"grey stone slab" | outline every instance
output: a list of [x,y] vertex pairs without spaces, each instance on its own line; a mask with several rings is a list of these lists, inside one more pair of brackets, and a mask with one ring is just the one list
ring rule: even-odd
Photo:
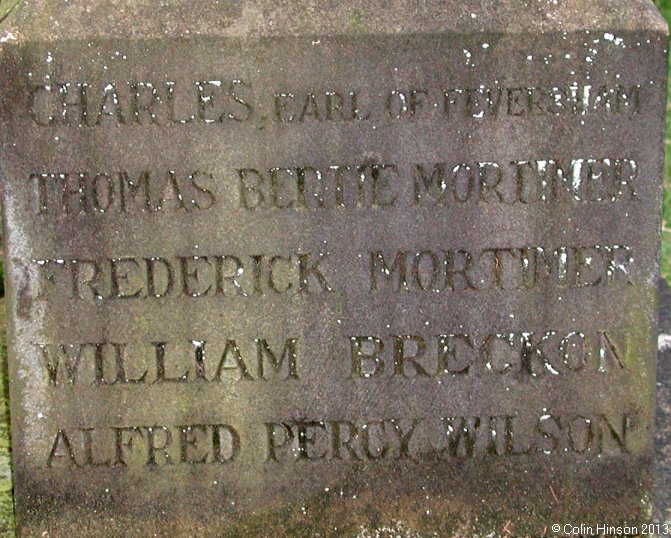
[[0,146],[9,309],[9,365],[17,523],[22,536],[208,536],[529,535],[551,534],[553,524],[642,524],[652,517],[659,226],[661,200],[667,28],[650,2],[339,2],[72,2],[24,1],[10,11],[0,34]]

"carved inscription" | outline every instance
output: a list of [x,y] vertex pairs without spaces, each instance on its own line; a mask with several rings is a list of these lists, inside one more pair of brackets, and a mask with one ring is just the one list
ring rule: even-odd
[[[238,169],[240,207],[247,210],[272,209],[316,210],[334,208],[380,208],[396,206],[430,206],[435,207],[489,204],[511,205],[621,202],[637,200],[638,165],[634,159],[578,158],[563,162],[557,159],[512,161],[503,163],[481,161],[404,165],[392,163],[380,163],[353,165],[335,164],[324,166],[284,166],[261,170],[250,168]],[[410,184],[414,187],[411,194],[405,187]]]
[[94,428],[84,428],[76,430],[58,430],[46,463],[47,467],[125,467],[136,465],[155,466],[185,464],[189,465],[202,464],[223,464],[235,461],[241,449],[240,435],[236,429],[226,424],[194,424],[181,426],[169,427],[157,425],[147,426],[111,427],[104,431]]
[[[70,217],[93,214],[162,213],[203,211],[226,206],[246,211],[267,211],[272,210],[311,211],[405,207],[411,208],[504,205],[510,206],[624,203],[639,201],[639,167],[636,160],[628,158],[599,158],[585,157],[568,160],[554,159],[513,160],[506,162],[481,161],[404,164],[391,162],[381,163],[276,166],[266,169],[249,167],[236,169],[224,174],[210,170],[152,170],[92,172],[86,171],[39,172],[30,175],[29,181],[34,189],[37,215]],[[223,185],[237,185],[237,200],[222,200],[219,193]]]
[[279,345],[270,343],[267,338],[255,338],[250,342],[232,338],[216,342],[194,339],[187,342],[154,341],[141,345],[123,342],[40,343],[34,344],[43,365],[44,379],[53,387],[77,386],[86,384],[101,387],[127,385],[150,385],[196,383],[225,383],[233,381],[244,381],[279,379],[287,380],[299,378],[299,338],[288,338]]
[[101,259],[51,259],[33,261],[39,272],[37,296],[48,297],[51,292],[64,293],[72,299],[94,301],[156,299],[179,296],[184,296],[193,298],[223,296],[250,298],[267,295],[308,295],[334,292],[323,266],[328,259],[328,253],[289,253],[265,255],[261,254],[247,255],[230,254],[212,255],[197,254],[167,258],[163,257],[125,257]]
[[627,331],[559,331],[550,330],[538,332],[518,332],[483,334],[453,334],[431,335],[405,334],[386,337],[372,336],[350,336],[351,377],[355,379],[392,378],[432,378],[450,376],[486,376],[493,375],[514,376],[519,380],[521,375],[534,377],[571,375],[580,372],[592,372],[603,373],[632,369],[627,365],[634,355],[628,344]]
[[[73,300],[101,303],[118,300],[223,297],[251,300],[268,295],[305,296],[335,293],[334,264],[342,271],[347,260],[336,260],[327,252],[314,253],[232,254],[197,254],[173,257],[120,257],[101,259],[33,259],[30,264],[34,277],[31,283],[36,298],[43,299],[63,295]],[[354,263],[346,270],[352,286],[371,293],[450,292],[467,293],[500,290],[532,290],[542,287],[571,288],[575,289],[633,285],[634,249],[623,245],[580,245],[582,246],[494,248],[475,250],[454,249],[407,251],[375,251],[366,253],[368,268]],[[361,253],[355,260],[365,259]]]
[[306,461],[340,460],[357,461],[394,460],[428,460],[450,458],[468,458],[488,456],[515,456],[536,453],[551,454],[559,451],[598,454],[627,452],[627,432],[630,420],[628,416],[556,416],[546,414],[523,422],[517,416],[451,416],[429,419],[394,418],[370,421],[298,421],[265,424],[268,437],[267,461],[283,463]]
[[477,88],[461,88],[447,89],[443,91],[445,99],[443,106],[446,115],[452,114],[476,118],[495,117],[500,115],[509,117],[555,115],[620,114],[639,114],[641,105],[641,88],[637,85],[626,87],[622,85],[608,86],[598,86],[573,84],[564,86],[526,87],[516,87],[506,88],[481,86]]
[[[516,457],[538,453],[542,454],[569,453],[597,456],[629,452],[627,436],[631,427],[631,418],[627,415],[555,415],[547,413],[524,420],[516,415],[490,416],[449,416],[417,419],[393,418],[374,420],[306,420],[257,424],[257,430],[265,429],[265,453],[257,463],[269,465],[285,465],[320,461],[373,462],[400,460],[428,461],[490,457]],[[154,425],[60,430],[56,433],[46,463],[46,467],[67,468],[196,465],[222,465],[235,463],[242,451],[248,449],[236,427],[225,424],[195,424],[179,426]]]
[[644,104],[641,85],[602,85],[560,84],[552,86],[529,86],[509,87],[482,85],[478,87],[394,87],[377,94],[358,88],[335,88],[312,92],[285,90],[275,91],[266,96],[257,94],[253,80],[213,77],[207,80],[187,81],[111,81],[103,83],[84,81],[62,81],[32,85],[27,101],[27,113],[36,126],[100,127],[107,126],[212,124],[216,125],[271,121],[282,124],[323,123],[327,122],[410,121],[434,119],[440,121],[464,118],[479,120],[544,116],[637,115]]
[[381,251],[370,252],[370,290],[374,292],[391,292],[430,291],[437,292],[454,291],[515,290],[531,290],[543,285],[549,285],[559,288],[579,288],[604,287],[617,283],[632,284],[630,273],[634,260],[632,248],[618,245],[606,246],[594,245],[590,246],[500,248],[484,249],[479,251],[461,250],[423,250],[418,252],[400,251],[387,254]]
[[194,211],[211,209],[216,203],[214,192],[215,179],[212,173],[200,170],[184,173],[179,173],[172,170],[162,171],[145,170],[135,173],[125,171],[110,173],[65,172],[32,174],[30,180],[37,194],[37,215],[59,215],[72,216],[84,214],[157,212]]
[[[50,425],[46,469],[129,468],[154,469],[171,466],[234,466],[249,455],[268,469],[314,462],[434,461],[468,458],[578,455],[602,457],[626,454],[641,426],[635,405],[619,409],[554,412],[550,403],[530,402],[527,410],[489,409],[476,411],[453,399],[451,390],[471,382],[490,390],[532,389],[588,380],[633,380],[640,361],[635,322],[585,322],[520,326],[486,328],[458,326],[459,310],[481,298],[504,305],[508,295],[563,290],[592,301],[640,286],[639,245],[618,239],[580,239],[497,241],[494,227],[491,242],[456,243],[450,235],[429,241],[413,229],[414,245],[401,240],[350,247],[346,229],[340,239],[347,249],[331,249],[326,240],[306,249],[303,237],[271,247],[262,241],[282,219],[332,233],[332,221],[351,216],[372,224],[403,212],[406,228],[412,228],[416,215],[444,224],[453,216],[490,214],[493,221],[508,213],[548,215],[609,205],[624,212],[646,201],[638,154],[581,151],[571,156],[531,145],[525,152],[487,160],[487,147],[457,158],[449,146],[410,160],[366,149],[348,156],[334,151],[267,159],[252,154],[184,163],[178,170],[148,157],[147,162],[93,169],[80,164],[28,169],[29,206],[41,226],[131,223],[132,219],[161,225],[187,213],[191,223],[216,212],[219,244],[211,251],[164,249],[161,254],[146,251],[141,240],[90,255],[42,253],[16,262],[24,270],[23,294],[36,309],[55,299],[83,309],[128,308],[204,298],[241,307],[320,302],[321,329],[338,316],[328,343],[280,318],[272,330],[232,322],[215,333],[134,337],[101,332],[97,338],[38,336],[27,353],[38,366],[31,380],[55,398],[140,392],[209,391],[228,395],[246,391],[281,390],[289,405],[279,399],[270,416],[245,420],[220,418],[125,422],[87,425],[87,421]],[[21,112],[35,131],[99,130],[120,133],[181,130],[250,135],[269,128],[280,137],[292,130],[339,130],[352,137],[360,127],[379,132],[457,127],[459,135],[486,122],[524,126],[540,117],[629,121],[649,106],[645,84],[469,84],[463,87],[438,78],[429,85],[394,83],[377,92],[350,81],[309,90],[289,87],[267,88],[249,76],[233,73],[192,80],[33,81]],[[381,394],[394,388],[438,391],[441,408],[427,416],[415,401],[406,414],[357,408],[328,417],[311,418],[310,392],[315,379],[345,387],[353,394]],[[442,301],[454,309],[443,327],[395,329],[371,307],[385,295],[406,317],[411,301]],[[249,233],[249,240],[240,252],[227,243],[227,234]],[[371,318],[360,324],[348,313],[350,308]]]
[[[504,333],[416,334],[377,335],[344,337],[340,345],[344,356],[349,355],[349,371],[342,379],[408,378],[424,378],[503,375],[516,376],[572,375],[581,372],[606,373],[632,370],[631,363],[636,356],[628,337],[629,327],[623,329],[594,331],[565,330],[521,331]],[[303,344],[298,336],[275,340],[259,337],[251,339],[231,338],[216,341],[194,339],[183,341],[119,342],[34,343],[34,351],[43,367],[43,379],[51,387],[143,385],[199,383],[223,383],[272,380],[300,380],[305,361]]]
[[196,81],[183,87],[175,82],[169,81],[162,82],[140,81],[118,83],[114,82],[97,85],[87,82],[64,82],[33,86],[28,101],[28,113],[35,124],[42,127],[59,125],[83,127],[96,127],[108,125],[164,125],[168,124],[245,122],[250,120],[254,112],[254,107],[250,100],[250,85],[241,79],[225,80]]

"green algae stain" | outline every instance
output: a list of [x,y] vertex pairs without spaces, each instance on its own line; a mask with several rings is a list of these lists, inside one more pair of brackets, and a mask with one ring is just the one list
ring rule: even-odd
[[0,23],[7,18],[18,4],[19,4],[21,0],[0,0]]
[[365,28],[363,17],[361,13],[355,10],[350,17],[349,22],[352,29],[356,32],[363,32]]
[[0,537],[14,537],[14,515],[11,470],[11,450],[9,417],[7,360],[5,330],[5,304],[4,299],[0,299],[0,426]]
[[[662,238],[661,275],[671,285],[671,158],[666,158],[664,186],[665,184],[664,196]],[[667,122],[665,146],[668,154],[668,149],[671,148],[671,82],[668,86]],[[655,3],[662,14],[667,21],[671,21],[671,0],[655,0]],[[671,62],[669,68],[671,77]]]

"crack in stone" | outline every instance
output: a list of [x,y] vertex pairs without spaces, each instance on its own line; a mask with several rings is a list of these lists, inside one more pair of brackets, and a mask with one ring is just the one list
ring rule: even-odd
[[13,10],[17,7],[21,0],[0,0],[0,24],[10,15]]

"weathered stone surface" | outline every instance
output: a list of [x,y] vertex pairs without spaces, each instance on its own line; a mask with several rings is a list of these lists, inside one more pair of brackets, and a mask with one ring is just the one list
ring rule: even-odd
[[586,2],[197,2],[78,2],[36,0],[18,4],[3,23],[0,150],[10,311],[9,341],[15,488],[20,534],[53,536],[374,535],[384,528],[411,536],[552,534],[551,524],[640,524],[651,518],[659,223],[667,27],[648,1]]
[[[657,389],[656,454],[654,500],[654,521],[671,525],[671,348],[669,338],[671,334],[671,289],[666,282],[661,281],[659,328],[660,332],[659,343],[659,358],[657,374]],[[663,532],[658,532],[659,536],[663,536]]]

